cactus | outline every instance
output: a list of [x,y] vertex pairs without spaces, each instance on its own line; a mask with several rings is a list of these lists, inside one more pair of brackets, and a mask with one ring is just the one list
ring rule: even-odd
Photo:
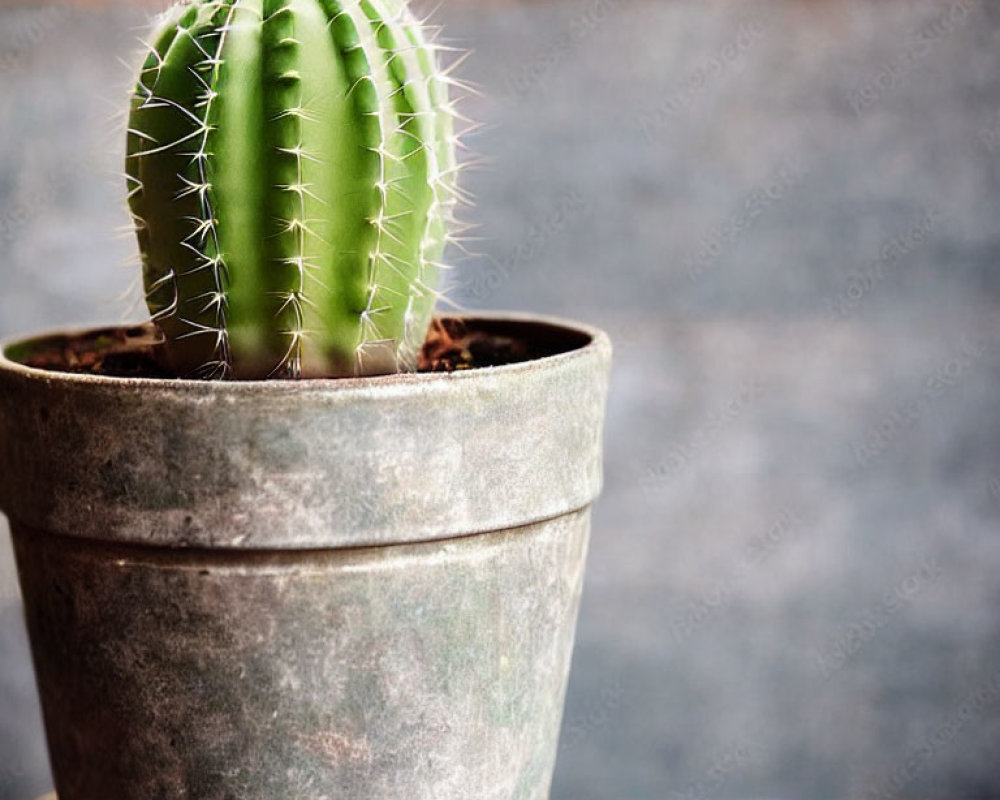
[[457,82],[437,66],[439,50],[401,0],[195,0],[168,9],[157,24],[131,101],[126,158],[128,198],[140,247],[147,304],[166,341],[163,347],[168,365],[179,374],[240,379],[366,375],[414,369],[430,322],[450,223],[458,199],[454,105],[448,91]]

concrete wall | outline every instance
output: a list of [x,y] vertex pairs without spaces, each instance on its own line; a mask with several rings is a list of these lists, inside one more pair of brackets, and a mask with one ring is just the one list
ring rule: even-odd
[[[607,487],[599,505],[554,800],[803,797],[987,798],[1000,796],[1000,415],[1000,233],[1000,8],[984,0],[900,0],[813,2],[587,0],[542,4],[446,2],[437,14],[453,39],[476,50],[464,72],[484,90],[465,107],[486,126],[470,141],[488,160],[466,183],[477,194],[478,255],[460,262],[453,297],[466,306],[536,310],[585,319],[609,328],[618,348],[607,432]],[[52,6],[0,11],[0,334],[129,316],[115,297],[129,287],[131,242],[112,235],[123,223],[115,124],[129,75],[114,59],[131,51],[141,13],[113,5],[91,12]],[[0,568],[0,800],[26,800],[48,784],[15,580],[3,535]]]

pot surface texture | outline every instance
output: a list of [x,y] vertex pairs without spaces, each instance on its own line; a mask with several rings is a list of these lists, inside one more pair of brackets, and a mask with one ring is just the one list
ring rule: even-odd
[[590,505],[600,489],[602,423],[611,345],[601,332],[549,318],[476,316],[464,323],[500,336],[537,342],[532,360],[481,369],[331,381],[205,382],[66,374],[24,367],[18,358],[48,340],[8,343],[0,360],[0,507],[9,516],[59,800],[547,800],[554,765],[589,536]]

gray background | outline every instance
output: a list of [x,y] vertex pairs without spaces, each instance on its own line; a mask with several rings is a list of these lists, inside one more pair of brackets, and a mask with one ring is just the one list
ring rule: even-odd
[[[608,328],[617,346],[607,430],[607,487],[599,505],[553,800],[902,797],[1000,798],[1000,282],[997,217],[1000,206],[1000,8],[988,0],[788,2],[607,0],[474,4],[445,0],[437,14],[451,38],[475,51],[462,73],[483,89],[464,106],[484,126],[469,141],[485,157],[465,182],[479,200],[466,216],[480,225],[474,256],[459,261],[451,297],[463,307],[534,310],[587,320]],[[80,9],[41,5],[0,10],[0,334],[142,315],[114,298],[130,288],[132,242],[113,233],[123,223],[119,110],[129,77],[115,57],[130,58],[147,14],[133,5]],[[0,536],[0,800],[24,800],[47,788],[48,775],[8,539]]]

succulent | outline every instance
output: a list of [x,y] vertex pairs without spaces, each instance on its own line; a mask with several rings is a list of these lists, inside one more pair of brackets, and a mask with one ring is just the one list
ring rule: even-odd
[[458,198],[454,107],[448,89],[457,82],[438,66],[439,48],[401,0],[197,0],[171,7],[157,23],[131,102],[126,161],[129,203],[139,240],[148,307],[164,336],[165,360],[178,374],[241,379],[379,374],[414,368],[431,319],[451,219]]

